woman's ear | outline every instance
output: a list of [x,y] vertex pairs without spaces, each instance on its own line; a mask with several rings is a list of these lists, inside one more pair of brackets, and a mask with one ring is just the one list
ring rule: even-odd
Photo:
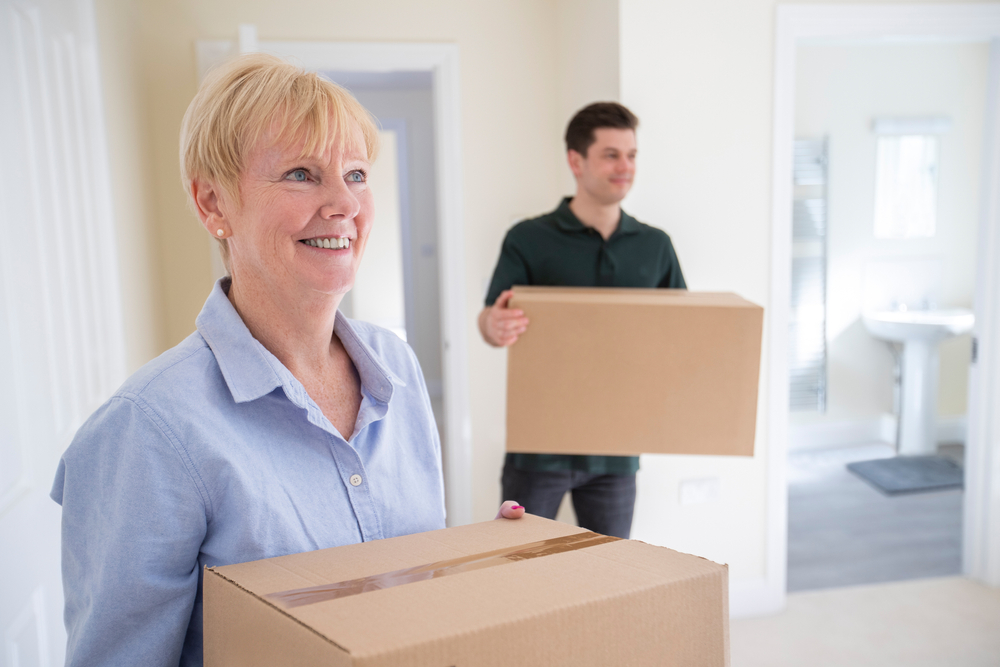
[[228,219],[222,207],[222,198],[219,190],[212,182],[197,178],[191,181],[191,195],[199,218],[202,224],[209,233],[219,238],[228,237],[231,233]]

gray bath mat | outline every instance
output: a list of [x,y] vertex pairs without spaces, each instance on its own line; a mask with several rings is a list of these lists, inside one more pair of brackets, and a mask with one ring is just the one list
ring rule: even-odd
[[905,456],[850,463],[846,465],[848,469],[886,495],[893,495],[963,488],[963,469],[951,460],[940,456],[929,455],[927,456]]

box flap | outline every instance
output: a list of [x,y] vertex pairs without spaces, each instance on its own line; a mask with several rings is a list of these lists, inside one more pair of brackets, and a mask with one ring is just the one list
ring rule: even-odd
[[252,593],[259,595],[347,580],[418,566],[442,560],[509,547],[559,536],[587,532],[581,528],[565,524],[548,522],[537,517],[530,517],[525,522],[487,522],[375,541],[219,567],[213,569]]
[[759,306],[734,293],[728,292],[694,292],[683,289],[672,289],[564,287],[540,286],[514,286],[511,307],[520,307],[518,303],[586,303],[616,305],[675,305],[696,307],[703,306],[720,306],[759,309]]
[[[582,607],[652,589],[665,588],[683,593],[694,582],[710,578],[715,591],[726,589],[726,569],[710,561],[633,541],[622,540],[592,547],[347,597],[280,611],[306,625],[348,651],[356,659],[396,652],[410,646],[439,642],[447,638],[495,630],[506,623],[516,624],[535,617],[547,617],[566,608]],[[341,581],[580,532],[579,528],[530,516],[517,521],[496,521],[213,569],[218,573],[265,601],[265,595],[302,587]]]

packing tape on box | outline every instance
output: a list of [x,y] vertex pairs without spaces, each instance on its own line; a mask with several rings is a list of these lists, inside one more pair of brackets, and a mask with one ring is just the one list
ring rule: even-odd
[[588,531],[575,534],[462,557],[336,583],[290,590],[266,595],[265,597],[280,604],[286,608],[292,608],[407,584],[501,565],[580,549],[619,540],[619,538],[602,535]]

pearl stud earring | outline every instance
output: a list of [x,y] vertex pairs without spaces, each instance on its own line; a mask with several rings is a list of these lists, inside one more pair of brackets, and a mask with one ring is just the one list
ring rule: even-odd
[[217,232],[217,236],[220,237],[220,238],[225,236],[225,232],[222,228],[218,228],[216,234]]

